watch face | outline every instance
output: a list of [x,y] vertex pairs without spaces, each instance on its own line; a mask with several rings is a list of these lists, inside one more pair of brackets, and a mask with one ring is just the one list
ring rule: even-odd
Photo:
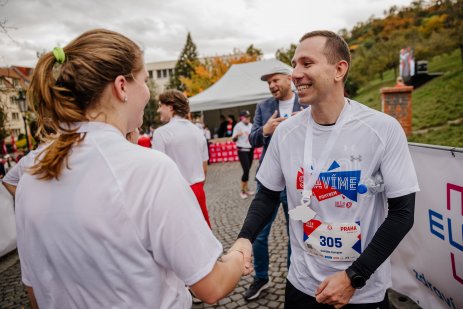
[[353,287],[359,289],[357,288],[361,288],[366,285],[366,280],[361,276],[359,275],[357,275],[353,277],[351,282]]

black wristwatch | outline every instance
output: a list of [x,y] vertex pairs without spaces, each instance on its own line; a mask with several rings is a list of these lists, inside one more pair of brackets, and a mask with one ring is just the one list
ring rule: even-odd
[[363,276],[358,274],[353,270],[349,268],[347,269],[346,270],[347,276],[348,276],[351,282],[351,286],[355,288],[355,289],[359,289],[365,286],[366,284],[366,280]]

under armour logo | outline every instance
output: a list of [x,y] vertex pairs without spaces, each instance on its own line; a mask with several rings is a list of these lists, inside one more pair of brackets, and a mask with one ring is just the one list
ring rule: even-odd
[[361,162],[362,160],[362,156],[360,155],[356,156],[358,157],[351,155],[350,158],[351,162],[353,162],[357,160],[357,161]]

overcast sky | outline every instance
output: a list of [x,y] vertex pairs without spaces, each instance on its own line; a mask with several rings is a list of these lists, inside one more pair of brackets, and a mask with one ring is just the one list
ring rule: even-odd
[[263,50],[266,58],[272,58],[278,48],[288,48],[291,43],[296,43],[303,34],[311,30],[326,29],[336,32],[342,28],[351,29],[357,22],[366,21],[370,16],[383,17],[383,11],[389,9],[392,5],[403,6],[410,4],[412,0],[220,0],[21,0],[0,0],[0,21],[7,21],[9,37],[0,32],[0,67],[13,65],[34,66],[37,60],[36,55],[37,51],[48,51],[57,46],[63,46],[79,34],[89,29],[103,27],[123,33],[140,44],[145,49],[145,62],[151,62],[177,59],[186,39],[187,32],[190,31],[200,56],[211,56],[231,53],[235,47],[243,51],[251,44]]

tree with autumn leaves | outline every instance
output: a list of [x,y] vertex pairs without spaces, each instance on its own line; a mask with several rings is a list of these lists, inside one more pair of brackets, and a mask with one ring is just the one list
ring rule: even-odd
[[[341,29],[339,32],[348,42],[352,52],[352,65],[346,87],[351,95],[355,95],[355,90],[377,76],[382,78],[384,72],[392,69],[398,75],[399,57],[400,49],[410,47],[414,49],[415,60],[424,60],[443,53],[449,53],[459,47],[463,64],[463,0],[415,0],[409,6],[401,7],[393,6],[384,11],[384,18],[371,17],[367,21],[358,23],[351,30]],[[203,91],[220,79],[233,64],[242,63],[260,60],[262,56],[262,52],[251,44],[245,53],[235,50],[231,55],[211,58],[203,61],[198,60],[196,48],[188,32],[187,41],[175,69],[175,80],[171,82],[171,86],[185,92],[188,96],[192,96]],[[275,57],[279,60],[290,65],[296,47],[295,43],[286,48],[277,49]]]
[[197,94],[205,90],[221,78],[227,71],[231,65],[236,64],[256,61],[260,60],[263,54],[261,50],[257,48],[252,44],[247,48],[245,53],[235,49],[232,54],[228,55],[209,58],[203,60],[199,60],[196,46],[190,33],[188,33],[185,45],[181,53],[174,69],[174,73],[171,77],[167,88],[172,89],[176,89],[184,92],[189,97]]
[[358,86],[365,84],[376,76],[383,78],[383,73],[388,70],[393,69],[396,75],[398,74],[399,58],[400,49],[408,47],[414,48],[415,60],[425,60],[444,53],[450,53],[459,48],[463,64],[463,5],[461,0],[437,0],[427,1],[417,0],[412,2],[410,6],[400,8],[393,6],[384,12],[384,18],[376,18],[372,17],[365,22],[360,22],[349,31],[343,28],[340,33],[350,45],[352,53],[352,68],[349,75],[350,82]]

